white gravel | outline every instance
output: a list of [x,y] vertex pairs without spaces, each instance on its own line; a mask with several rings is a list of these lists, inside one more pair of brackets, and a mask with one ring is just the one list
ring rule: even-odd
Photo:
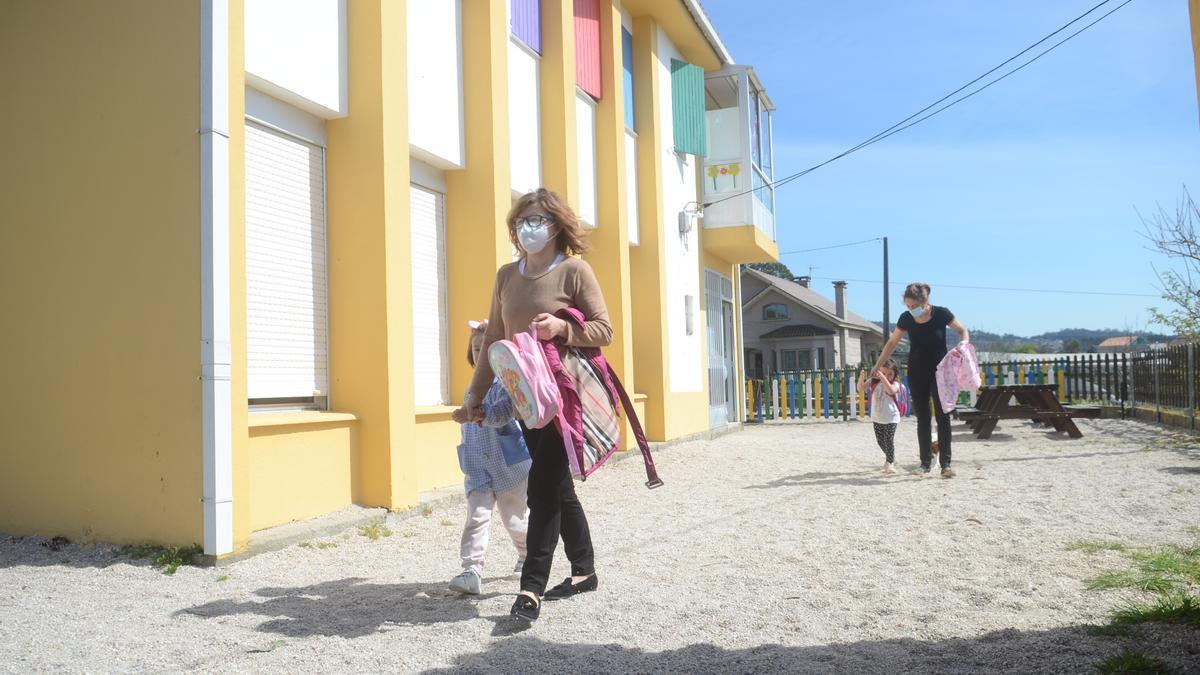
[[[1129,637],[1093,636],[1084,626],[1105,622],[1110,610],[1131,595],[1084,590],[1082,580],[1125,563],[1121,554],[1072,552],[1064,545],[1075,540],[1117,541],[1144,547],[1200,541],[1200,450],[1181,448],[1175,434],[1138,422],[1082,421],[1085,439],[1073,441],[1026,424],[1005,423],[990,441],[975,440],[956,424],[956,480],[880,475],[882,460],[868,422],[772,425],[662,451],[657,459],[666,487],[648,492],[639,458],[608,467],[579,488],[592,525],[601,590],[544,608],[541,620],[523,632],[507,615],[517,583],[509,573],[516,554],[497,523],[493,531],[492,572],[479,599],[450,596],[444,585],[456,572],[461,506],[389,522],[394,535],[373,541],[353,532],[262,555],[222,569],[182,568],[173,578],[103,547],[48,549],[42,540],[0,538],[0,671],[467,672],[1080,672],[1129,646],[1155,654],[1180,672],[1200,672],[1200,631],[1154,626]],[[908,422],[898,432],[898,459],[907,470],[915,466],[915,428]],[[569,573],[560,549],[551,583]]]

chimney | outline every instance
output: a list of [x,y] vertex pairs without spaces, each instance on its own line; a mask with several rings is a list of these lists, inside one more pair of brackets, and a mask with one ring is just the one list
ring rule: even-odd
[[835,289],[836,314],[839,319],[845,319],[847,310],[846,303],[846,293],[847,281],[835,281],[833,285]]
[[806,288],[810,288],[811,276],[801,276],[796,279],[797,283],[802,286]]

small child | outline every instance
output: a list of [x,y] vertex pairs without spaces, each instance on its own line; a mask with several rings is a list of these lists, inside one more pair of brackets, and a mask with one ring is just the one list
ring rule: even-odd
[[[485,416],[483,423],[470,423],[463,408],[455,411],[452,418],[461,425],[462,442],[458,449],[460,467],[463,471],[468,511],[461,541],[461,559],[463,572],[450,581],[450,590],[465,594],[479,594],[493,507],[498,506],[505,527],[518,551],[518,561],[514,572],[521,572],[526,554],[526,536],[528,524],[527,489],[526,482],[531,463],[521,428],[514,415],[511,400],[502,386],[495,381],[484,398],[482,406]],[[473,368],[481,355],[484,333],[487,323],[469,322],[472,332],[468,352],[468,361]]]
[[[895,474],[894,444],[895,434],[901,418],[897,397],[900,391],[898,367],[894,361],[889,359],[883,366],[870,375],[871,386],[869,393],[871,405],[870,417],[873,423],[876,440],[885,457],[884,474]],[[867,371],[862,371],[859,381],[860,388],[867,385]]]

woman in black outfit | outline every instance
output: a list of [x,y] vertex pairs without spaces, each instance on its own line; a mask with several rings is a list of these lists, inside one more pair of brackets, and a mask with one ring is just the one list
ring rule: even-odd
[[969,342],[969,333],[948,308],[929,305],[930,285],[922,283],[912,283],[906,287],[903,300],[908,309],[898,318],[896,328],[884,348],[872,371],[876,373],[889,358],[906,333],[909,337],[908,381],[911,403],[917,422],[918,443],[923,477],[929,477],[932,463],[931,440],[931,402],[935,406],[938,431],[939,457],[942,478],[951,478],[955,475],[951,466],[951,429],[949,416],[942,408],[937,392],[935,375],[937,366],[947,353],[946,340],[946,326],[959,333],[962,342]]

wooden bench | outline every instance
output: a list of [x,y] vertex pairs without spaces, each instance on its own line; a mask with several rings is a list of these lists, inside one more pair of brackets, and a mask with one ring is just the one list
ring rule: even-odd
[[[1056,399],[1057,387],[1053,385],[1002,385],[983,388],[974,407],[956,407],[953,413],[959,419],[967,423],[978,438],[988,439],[1001,419],[1026,419],[1036,423],[1049,425],[1058,431],[1066,432],[1071,438],[1082,438],[1082,433],[1072,419],[1079,418],[1097,418],[1101,416],[1101,408],[1094,406],[1064,406]],[[1013,399],[1017,400],[1017,405],[1010,404]]]

